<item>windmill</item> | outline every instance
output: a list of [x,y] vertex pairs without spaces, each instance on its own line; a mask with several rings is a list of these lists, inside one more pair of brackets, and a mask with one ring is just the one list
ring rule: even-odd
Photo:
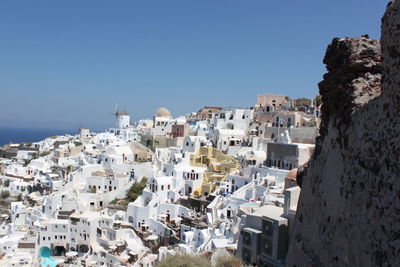
[[118,103],[115,104],[114,113],[109,113],[109,115],[113,115],[117,117],[119,115],[118,104]]
[[118,104],[116,104],[114,113],[111,113],[109,114],[115,116],[116,120],[116,124],[117,128],[125,128],[129,127],[130,123],[130,117],[127,111],[119,111],[118,106]]
[[90,132],[89,128],[86,128],[82,126],[82,123],[79,125],[78,132],[80,138],[85,138],[89,137],[90,133]]
[[115,116],[116,124],[117,128],[118,126],[118,118],[120,114],[118,108],[118,103],[115,104],[114,113],[109,113],[109,115],[111,115]]

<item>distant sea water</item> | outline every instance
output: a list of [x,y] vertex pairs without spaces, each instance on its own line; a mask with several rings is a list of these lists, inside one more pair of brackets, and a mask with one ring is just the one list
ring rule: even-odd
[[62,135],[69,134],[74,135],[78,133],[78,131],[70,130],[50,129],[28,128],[10,128],[0,127],[0,146],[11,143],[30,142],[35,142],[40,141],[48,137],[58,135]]

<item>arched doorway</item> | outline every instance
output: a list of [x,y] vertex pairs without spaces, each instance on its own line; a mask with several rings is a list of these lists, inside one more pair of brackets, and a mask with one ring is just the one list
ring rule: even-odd
[[63,256],[65,254],[66,250],[64,246],[55,246],[53,250],[53,255],[56,256]]
[[89,251],[89,247],[86,245],[80,245],[79,248],[78,247],[80,253],[87,253]]

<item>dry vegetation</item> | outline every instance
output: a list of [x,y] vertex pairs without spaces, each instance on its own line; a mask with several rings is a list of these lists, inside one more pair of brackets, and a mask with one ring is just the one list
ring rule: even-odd
[[[207,256],[201,255],[177,254],[166,259],[158,263],[155,267],[211,267],[211,261]],[[223,256],[218,258],[216,265],[212,267],[244,267],[240,260],[234,256]]]

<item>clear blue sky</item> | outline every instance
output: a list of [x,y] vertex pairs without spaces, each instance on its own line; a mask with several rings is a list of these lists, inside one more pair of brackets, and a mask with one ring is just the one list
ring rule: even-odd
[[0,126],[55,128],[69,129],[84,126],[98,129],[113,126],[113,118],[109,113],[113,112],[115,103],[132,114],[135,120],[152,116],[157,107],[166,106],[175,116],[197,110],[205,105],[238,106],[254,106],[258,94],[273,93],[299,97],[311,97],[317,94],[317,85],[326,69],[322,62],[327,44],[335,37],[359,36],[368,33],[373,38],[380,38],[380,21],[388,1],[376,0],[339,0],[331,1],[319,0],[297,1],[245,0],[203,0],[115,1],[85,0],[51,1],[37,0],[33,1],[1,0],[0,5],[0,89],[1,97]]

